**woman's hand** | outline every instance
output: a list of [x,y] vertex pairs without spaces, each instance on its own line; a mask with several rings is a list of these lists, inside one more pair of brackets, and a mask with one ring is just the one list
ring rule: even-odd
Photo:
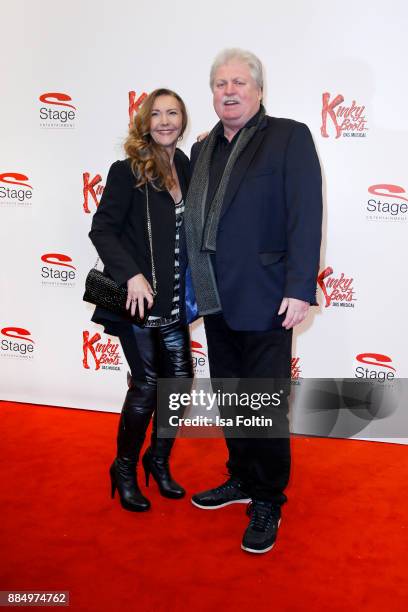
[[145,305],[144,300],[146,299],[149,310],[153,305],[153,291],[149,283],[146,279],[143,274],[140,273],[129,279],[127,282],[128,295],[126,305],[127,311],[130,308],[131,315],[134,316],[136,312],[136,307],[138,307],[140,317],[143,318]]

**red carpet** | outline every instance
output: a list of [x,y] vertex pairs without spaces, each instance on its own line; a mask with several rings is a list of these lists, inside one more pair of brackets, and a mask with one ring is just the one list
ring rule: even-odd
[[[408,539],[408,476],[407,447],[368,442],[299,438],[293,440],[293,472],[277,544],[270,554],[252,555],[240,551],[241,536],[246,525],[245,506],[239,504],[216,511],[202,511],[192,506],[188,499],[173,501],[160,497],[154,482],[147,491],[153,505],[152,511],[138,515],[121,510],[118,500],[109,500],[108,470],[113,454],[118,415],[2,402],[1,523],[0,590],[69,590],[71,595],[70,609],[77,611],[243,611],[264,610],[303,611],[388,610],[395,612],[408,609],[407,563]],[[174,455],[173,472],[190,493],[219,483],[223,477],[224,443],[220,440],[178,440]]]

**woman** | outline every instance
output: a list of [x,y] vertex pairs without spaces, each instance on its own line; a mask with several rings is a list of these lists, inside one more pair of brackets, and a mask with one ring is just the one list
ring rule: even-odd
[[[89,235],[105,266],[105,271],[119,284],[127,283],[128,295],[126,307],[133,316],[137,308],[142,318],[147,306],[149,314],[145,328],[138,327],[128,320],[97,306],[92,321],[104,324],[106,333],[118,336],[132,376],[121,414],[117,439],[117,455],[110,469],[112,496],[118,490],[122,507],[131,511],[147,511],[151,503],[140,491],[137,480],[136,467],[149,423],[153,417],[151,442],[142,459],[147,485],[150,473],[158,484],[161,495],[172,498],[182,498],[185,493],[184,489],[172,479],[169,468],[169,458],[174,439],[157,438],[157,378],[193,378],[189,332],[184,310],[184,271],[183,249],[179,250],[180,231],[189,176],[189,159],[175,146],[186,128],[187,115],[184,103],[176,93],[166,89],[157,89],[148,96],[138,113],[125,144],[126,160],[116,162],[111,166],[101,201],[93,220]],[[149,231],[147,209],[151,217]],[[157,294],[152,290],[156,282]]]

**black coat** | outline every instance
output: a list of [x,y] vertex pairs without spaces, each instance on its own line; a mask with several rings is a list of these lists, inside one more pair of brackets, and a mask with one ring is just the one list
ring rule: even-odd
[[[278,317],[277,312],[283,297],[292,297],[316,304],[316,285],[319,262],[322,218],[322,191],[320,166],[311,134],[306,125],[292,120],[274,118],[266,116],[259,129],[236,161],[227,187],[218,228],[216,248],[216,266],[217,284],[225,320],[233,330],[263,331],[280,327],[285,314]],[[197,143],[192,147],[191,160],[193,168],[203,143]]]
[[[127,159],[113,163],[109,171],[104,191],[98,208],[94,215],[89,235],[105,267],[105,272],[121,285],[138,273],[142,273],[153,287],[151,260],[147,226],[146,203],[145,188],[135,188],[136,179],[131,170],[130,161]],[[157,191],[149,184],[148,191],[152,233],[153,253],[157,282],[157,294],[150,315],[169,317],[171,312],[174,284],[175,242],[175,207],[173,199],[167,190]],[[183,196],[185,200],[190,176],[190,165],[188,157],[177,148],[174,159]],[[121,317],[97,306],[92,321],[105,324],[111,321],[124,321]],[[184,315],[184,283],[181,277],[180,290],[180,307],[182,319]],[[184,251],[180,255],[180,269],[185,270]],[[112,332],[113,326],[106,330]]]

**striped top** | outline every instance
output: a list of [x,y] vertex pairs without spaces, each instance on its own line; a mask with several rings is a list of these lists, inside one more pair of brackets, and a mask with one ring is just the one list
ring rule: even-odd
[[184,201],[182,200],[177,204],[175,206],[176,223],[175,244],[175,257],[174,274],[173,297],[172,301],[173,303],[170,317],[149,316],[146,323],[145,327],[157,327],[167,325],[179,320],[180,316],[180,276],[179,269],[180,265],[179,256],[180,229],[183,221],[184,205]]

